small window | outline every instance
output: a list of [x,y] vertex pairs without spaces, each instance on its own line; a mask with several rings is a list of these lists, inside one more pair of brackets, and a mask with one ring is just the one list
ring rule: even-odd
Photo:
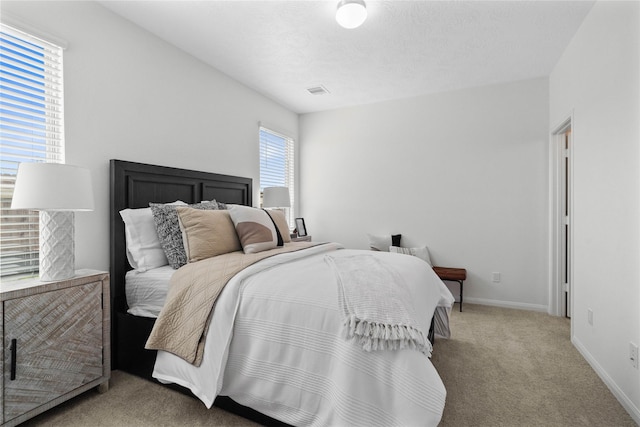
[[262,196],[264,187],[288,187],[291,201],[291,208],[286,209],[285,213],[290,227],[293,228],[294,214],[294,140],[291,138],[261,126],[259,130],[260,150],[260,206],[262,206]]
[[18,166],[22,162],[64,162],[63,95],[62,48],[6,25],[0,23],[0,136],[1,210],[0,273],[2,277],[18,274],[37,274],[39,266],[39,217],[36,211],[10,209]]

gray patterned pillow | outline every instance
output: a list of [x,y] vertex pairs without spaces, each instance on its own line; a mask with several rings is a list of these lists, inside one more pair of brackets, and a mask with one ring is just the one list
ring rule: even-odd
[[[187,256],[183,244],[182,233],[179,226],[178,215],[175,205],[170,205],[153,203],[149,203],[154,219],[158,236],[168,261],[172,268],[177,269],[186,264],[187,264]],[[210,210],[218,210],[220,207],[214,199],[213,201],[187,205],[195,209]]]
[[219,210],[226,210],[228,209],[227,204],[218,201],[214,199],[210,201],[201,201],[200,204],[209,203],[217,203],[218,209]]
[[221,210],[227,210],[228,208],[226,204],[222,202],[217,202],[216,200],[218,207],[218,209]]

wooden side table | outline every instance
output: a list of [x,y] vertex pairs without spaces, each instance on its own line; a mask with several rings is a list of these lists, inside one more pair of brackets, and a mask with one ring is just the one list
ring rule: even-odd
[[110,344],[109,273],[95,270],[77,270],[73,278],[43,283],[37,278],[3,282],[0,294],[0,316],[2,323],[0,330],[0,355],[5,354],[0,360],[0,426],[9,427],[17,425],[83,392],[95,387],[101,392],[107,391],[111,372],[110,359]]
[[311,234],[306,236],[301,236],[291,237],[291,241],[294,242],[311,242],[312,240]]
[[460,307],[459,309],[462,313],[463,295],[463,283],[466,278],[466,269],[462,268],[439,267],[435,266],[432,268],[441,280],[454,281],[460,283]]

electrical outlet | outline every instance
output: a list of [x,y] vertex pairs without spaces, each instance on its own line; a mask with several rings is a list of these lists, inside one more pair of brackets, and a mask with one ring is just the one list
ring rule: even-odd
[[498,272],[493,272],[492,275],[492,282],[497,283],[499,283],[501,280],[501,274]]
[[593,311],[590,309],[588,309],[587,312],[587,318],[589,325],[593,326]]
[[631,363],[634,368],[638,369],[638,345],[634,344],[635,343],[631,342],[629,344],[629,356]]

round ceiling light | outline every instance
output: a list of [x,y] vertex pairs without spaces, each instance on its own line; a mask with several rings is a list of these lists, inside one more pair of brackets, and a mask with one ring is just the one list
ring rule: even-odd
[[359,27],[367,19],[367,12],[364,0],[342,0],[338,2],[336,17],[337,22],[344,28],[351,29]]

